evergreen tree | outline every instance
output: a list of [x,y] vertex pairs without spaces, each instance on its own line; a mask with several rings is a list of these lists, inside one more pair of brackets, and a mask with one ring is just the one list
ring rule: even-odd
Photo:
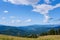
[[56,34],[54,29],[51,29],[48,33],[48,35],[55,35]]

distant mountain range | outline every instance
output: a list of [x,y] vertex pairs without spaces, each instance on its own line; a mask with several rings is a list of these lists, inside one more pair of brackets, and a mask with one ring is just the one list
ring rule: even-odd
[[18,27],[12,26],[10,26],[0,25],[0,34],[3,34],[15,36],[20,36],[18,35],[22,36],[34,34],[38,34],[38,35],[43,32],[46,32],[53,28],[56,29],[60,28],[60,25],[35,25],[23,26]]

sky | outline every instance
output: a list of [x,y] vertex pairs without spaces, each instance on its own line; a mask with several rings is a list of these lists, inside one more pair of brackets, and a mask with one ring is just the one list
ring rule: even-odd
[[21,26],[30,25],[35,25],[36,24],[41,25],[54,24],[60,24],[60,0],[0,0],[0,24],[3,25],[17,26]]

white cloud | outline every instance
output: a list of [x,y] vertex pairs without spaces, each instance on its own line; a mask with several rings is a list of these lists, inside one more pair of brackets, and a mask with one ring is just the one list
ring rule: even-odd
[[59,4],[55,4],[57,5],[53,7],[53,9],[56,8],[60,7],[60,2]]
[[13,4],[22,5],[30,5],[37,4],[39,0],[2,0],[5,2],[9,2]]
[[48,23],[48,22],[50,18],[48,15],[44,15],[45,19],[43,21],[44,23]]
[[[48,5],[52,2],[50,1],[56,1],[54,0],[44,0],[45,3],[43,4],[39,4],[37,3],[41,0],[4,0],[5,2],[9,2],[13,4],[22,5],[31,5],[33,8],[32,12],[33,11],[38,12],[43,15],[44,15],[45,19],[42,21],[47,22],[48,22],[50,18],[48,14],[50,10],[52,10],[56,8],[60,7],[60,3],[55,5],[56,6],[50,5]],[[24,22],[31,22],[33,20],[29,19]],[[13,18],[15,17],[10,17]]]
[[33,19],[28,19],[24,22],[31,22],[32,20]]
[[4,13],[8,13],[7,9],[6,11],[5,9]]
[[39,12],[39,13],[44,15],[45,19],[44,18],[44,22],[48,22],[49,18],[50,18],[48,14],[50,10],[52,10],[56,8],[60,7],[60,3],[58,4],[57,4],[54,6],[46,4],[44,4],[33,6],[34,9],[31,11]]
[[32,7],[34,8],[33,11],[38,12],[43,15],[44,15],[45,19],[44,18],[43,22],[48,22],[48,21],[50,17],[48,15],[49,10],[52,10],[53,8],[53,6],[52,5],[43,4],[34,6]]
[[33,6],[34,9],[32,10],[38,12],[42,14],[44,14],[49,13],[47,12],[53,8],[53,6],[52,5],[43,4],[39,5]]

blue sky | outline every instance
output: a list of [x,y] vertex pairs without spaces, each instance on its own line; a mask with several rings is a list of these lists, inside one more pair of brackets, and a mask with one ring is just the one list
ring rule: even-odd
[[17,26],[31,25],[38,24],[39,25],[52,24],[60,24],[60,0],[0,0],[0,24],[4,25]]

